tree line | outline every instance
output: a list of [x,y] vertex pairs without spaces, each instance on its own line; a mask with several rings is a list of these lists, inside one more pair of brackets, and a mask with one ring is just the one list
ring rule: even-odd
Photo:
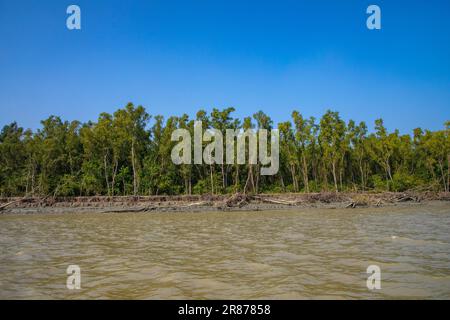
[[214,128],[223,132],[227,129],[272,129],[274,124],[271,118],[261,111],[243,119],[233,117],[234,108],[214,109],[209,113],[204,110],[199,110],[193,120],[186,114],[165,119],[160,115],[151,117],[142,106],[135,106],[131,103],[111,114],[102,112],[96,122],[63,121],[60,117],[52,116],[41,122],[41,127],[35,131],[22,128],[15,122],[4,126],[0,134],[0,196],[49,196],[142,195],[215,194],[241,192],[258,193],[267,192],[376,191],[430,190],[449,192],[450,186],[450,121],[446,122],[442,130],[433,131],[417,128],[410,134],[401,135],[398,130],[389,133],[381,119],[375,120],[375,131],[370,134],[364,122],[344,121],[337,112],[328,110],[320,119],[306,118],[298,111],[292,112],[291,119],[277,124],[280,134],[280,167],[278,173],[272,176],[261,176],[259,164],[227,164],[175,165],[171,160],[171,150],[177,142],[171,140],[171,133],[178,128],[188,129],[192,134],[195,120],[202,121],[203,129]]

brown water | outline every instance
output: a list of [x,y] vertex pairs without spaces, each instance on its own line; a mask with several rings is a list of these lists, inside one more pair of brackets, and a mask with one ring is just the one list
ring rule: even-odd
[[[80,214],[50,215],[5,215],[0,217],[0,298],[20,299],[25,298],[39,299],[120,298],[147,299],[170,298],[216,299],[237,298],[248,299],[345,298],[450,298],[450,204],[441,203],[414,207],[367,209],[311,209],[301,211],[216,213]],[[371,291],[366,288],[366,268],[374,263],[381,268],[381,289]],[[66,289],[67,265],[78,264],[81,269],[81,290]]]

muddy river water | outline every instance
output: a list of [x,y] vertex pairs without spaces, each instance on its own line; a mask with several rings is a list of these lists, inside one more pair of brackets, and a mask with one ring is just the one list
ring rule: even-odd
[[[293,211],[166,213],[68,214],[0,215],[0,299],[84,299],[88,298],[125,299],[290,299],[328,298],[335,299],[450,298],[450,203],[432,203],[414,206],[358,209],[306,209]],[[378,265],[381,271],[381,289],[369,290],[365,284],[369,275],[366,271],[369,265]],[[81,290],[69,290],[66,285],[68,265],[79,265]]]

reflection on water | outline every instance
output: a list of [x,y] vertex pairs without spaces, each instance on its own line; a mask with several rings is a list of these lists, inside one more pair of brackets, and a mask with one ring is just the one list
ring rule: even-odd
[[[197,213],[22,215],[0,216],[0,298],[48,298],[52,299],[107,298],[159,299],[164,298],[222,299],[233,298],[245,299],[350,298],[450,298],[450,204],[441,203],[426,206],[370,209],[315,209],[272,212]],[[382,273],[381,290],[371,291],[366,288],[366,268],[372,264],[380,265]],[[67,290],[66,285],[66,267],[75,263],[81,267],[81,290]]]

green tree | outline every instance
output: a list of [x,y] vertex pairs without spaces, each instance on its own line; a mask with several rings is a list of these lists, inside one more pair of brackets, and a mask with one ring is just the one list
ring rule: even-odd
[[320,121],[320,126],[319,141],[323,154],[324,167],[326,167],[328,163],[331,164],[331,171],[336,192],[338,192],[338,182],[337,173],[342,163],[341,163],[344,150],[344,146],[346,127],[344,121],[340,118],[339,113],[328,110],[323,116]]

